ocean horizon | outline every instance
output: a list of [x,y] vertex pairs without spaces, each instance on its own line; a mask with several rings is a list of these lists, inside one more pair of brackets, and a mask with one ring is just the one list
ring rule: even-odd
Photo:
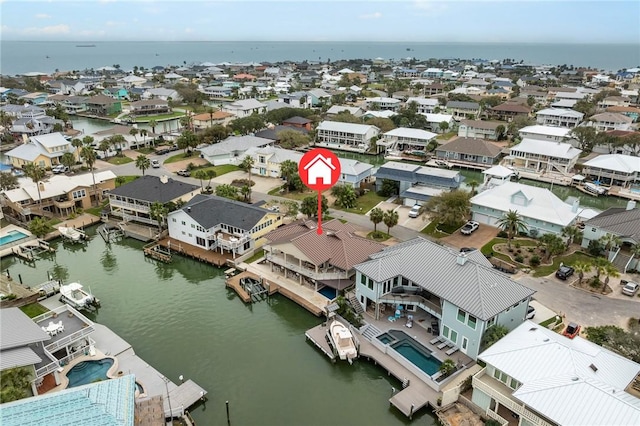
[[564,65],[584,66],[612,72],[622,69],[640,66],[640,44],[628,43],[590,43],[586,44],[570,43],[557,44],[549,43],[495,43],[435,42],[293,41],[108,41],[4,41],[0,42],[0,73],[4,75],[15,75],[30,72],[52,73],[56,70],[65,71],[90,69],[118,64],[124,70],[131,70],[135,65],[150,68],[154,66],[180,65],[207,62],[218,63],[304,61],[332,61],[346,59],[372,59],[379,58],[394,60],[410,57],[420,61],[432,58],[441,59],[469,59],[497,60],[510,59],[536,65]]

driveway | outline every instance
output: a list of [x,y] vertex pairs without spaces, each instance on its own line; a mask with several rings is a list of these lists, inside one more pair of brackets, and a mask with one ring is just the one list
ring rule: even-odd
[[[261,193],[267,193],[271,190],[283,184],[282,180],[274,178],[269,178],[260,176],[252,175],[251,179],[255,184],[252,188],[252,192]],[[211,180],[217,184],[231,184],[233,180],[240,179],[248,179],[249,177],[248,173],[241,171],[234,171],[215,178]]]
[[412,208],[412,207],[407,206],[399,206],[396,210],[399,216],[398,225],[414,230],[419,232],[426,227],[429,223],[428,218],[425,214],[421,214],[416,218],[410,218],[408,215]]
[[473,247],[479,249],[490,241],[495,238],[499,231],[499,229],[485,224],[480,224],[478,229],[470,235],[461,234],[458,230],[449,236],[442,238],[441,240],[448,245],[458,248],[467,247]]

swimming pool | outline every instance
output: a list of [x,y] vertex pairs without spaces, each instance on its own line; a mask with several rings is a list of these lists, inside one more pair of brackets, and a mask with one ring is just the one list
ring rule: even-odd
[[108,380],[107,371],[110,369],[114,362],[113,358],[107,358],[100,360],[93,360],[81,362],[73,367],[66,375],[69,381],[68,388],[84,385],[100,380]]
[[403,332],[398,330],[391,330],[376,337],[383,343],[388,345],[418,368],[430,376],[435,374],[439,369],[442,362],[433,356],[431,351],[410,336]]
[[331,300],[335,299],[337,296],[337,291],[330,287],[326,286],[321,288],[318,292],[328,299]]
[[2,246],[13,242],[27,237],[27,235],[19,231],[15,230],[11,230],[4,236],[0,237],[0,246]]

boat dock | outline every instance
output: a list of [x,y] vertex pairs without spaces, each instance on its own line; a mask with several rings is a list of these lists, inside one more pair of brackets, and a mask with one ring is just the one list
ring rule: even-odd
[[188,244],[170,237],[166,237],[157,241],[157,244],[171,252],[177,253],[200,261],[206,263],[220,267],[226,266],[228,260],[232,259],[232,255],[229,253],[221,253]]
[[336,355],[333,349],[329,343],[327,337],[327,332],[328,330],[327,323],[323,322],[323,323],[306,331],[305,334],[306,338],[310,341],[317,347],[334,363],[336,359]]
[[228,277],[225,281],[225,286],[233,289],[238,295],[244,303],[248,303],[252,302],[251,296],[249,294],[242,286],[240,283],[241,278],[250,277],[260,281],[260,277],[250,272],[245,271],[233,276]]
[[146,245],[143,248],[144,255],[163,262],[166,263],[171,263],[172,259],[172,254],[168,249],[164,249],[159,243],[153,242]]

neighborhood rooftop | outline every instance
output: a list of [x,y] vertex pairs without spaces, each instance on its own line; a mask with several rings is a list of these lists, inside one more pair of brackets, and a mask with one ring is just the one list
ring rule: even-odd
[[165,203],[171,201],[192,191],[199,190],[198,186],[175,180],[171,178],[166,178],[166,183],[163,183],[163,178],[148,175],[137,178],[133,181],[114,189],[110,191],[110,194],[141,200],[151,201]]
[[271,213],[269,210],[249,204],[212,195],[196,195],[181,209],[205,229],[209,229],[221,223],[239,228],[248,231],[252,229],[267,213]]

